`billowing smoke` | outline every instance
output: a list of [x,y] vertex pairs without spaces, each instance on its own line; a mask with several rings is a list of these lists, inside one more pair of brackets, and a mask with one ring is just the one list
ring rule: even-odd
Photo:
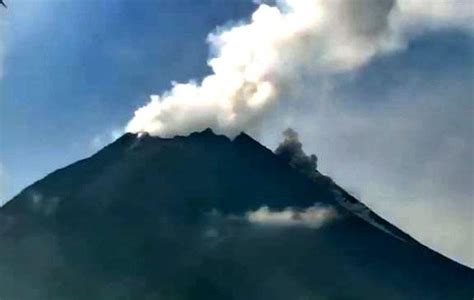
[[284,139],[275,150],[275,154],[277,155],[287,162],[289,165],[307,175],[312,175],[316,171],[317,165],[317,157],[313,154],[308,156],[303,150],[302,145],[299,139],[298,134],[294,129],[288,128],[283,133]]
[[403,48],[406,39],[422,30],[445,26],[471,26],[472,12],[468,2],[415,0],[362,0],[354,1],[336,0],[332,1],[318,0],[277,0],[275,6],[260,4],[251,17],[250,22],[226,28],[219,28],[208,36],[211,54],[208,64],[213,73],[199,81],[192,80],[186,83],[173,83],[173,87],[161,95],[153,95],[150,102],[136,111],[126,130],[132,132],[146,131],[153,135],[166,136],[182,135],[210,127],[215,131],[232,137],[241,131],[256,132],[261,125],[266,114],[277,101],[280,92],[297,87],[299,79],[306,74],[321,76],[350,71],[366,63],[375,56]]

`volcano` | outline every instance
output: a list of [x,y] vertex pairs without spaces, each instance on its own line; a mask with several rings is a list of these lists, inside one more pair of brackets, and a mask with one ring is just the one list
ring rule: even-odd
[[403,299],[473,299],[474,272],[424,246],[374,213],[327,177],[315,170],[303,172],[291,166],[286,158],[271,151],[243,133],[233,140],[207,130],[187,136],[166,139],[143,134],[126,134],[91,157],[54,172],[25,189],[0,209],[0,300],[99,299]]

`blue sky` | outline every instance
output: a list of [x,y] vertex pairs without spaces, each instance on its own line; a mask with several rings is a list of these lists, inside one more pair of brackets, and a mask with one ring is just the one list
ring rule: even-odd
[[[248,19],[257,6],[247,0],[156,0],[123,1],[112,0],[60,1],[10,0],[9,9],[0,11],[0,57],[4,53],[3,76],[0,81],[0,203],[9,199],[23,188],[58,168],[90,155],[112,140],[131,118],[135,110],[147,102],[149,96],[169,89],[172,81],[182,82],[201,78],[211,72],[206,63],[209,54],[206,36],[218,26]],[[284,128],[291,125],[300,133],[307,151],[318,154],[320,169],[331,176],[383,216],[425,243],[461,261],[474,263],[472,255],[472,238],[473,160],[473,38],[472,31],[445,28],[416,35],[409,40],[405,48],[380,56],[354,71],[329,78],[302,78],[303,91],[287,97],[302,98],[298,105],[293,101],[281,104],[255,137],[270,147],[275,147]]]
[[22,188],[57,168],[97,151],[94,139],[101,145],[109,141],[107,135],[114,130],[121,129],[132,115],[134,110],[148,100],[148,95],[159,92],[169,87],[172,80],[181,81],[199,77],[208,72],[206,62],[208,51],[205,41],[206,35],[218,25],[248,17],[254,5],[245,1],[136,1],[132,4],[128,1],[27,1],[11,1],[9,11],[2,13],[1,18],[7,19],[9,27],[5,30],[7,51],[4,68],[6,76],[0,81],[1,145],[1,161],[7,178],[6,190],[1,196],[2,200],[8,199]]

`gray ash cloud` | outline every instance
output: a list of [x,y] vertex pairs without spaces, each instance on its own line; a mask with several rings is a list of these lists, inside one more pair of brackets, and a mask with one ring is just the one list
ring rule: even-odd
[[275,151],[275,154],[287,162],[292,167],[307,175],[312,175],[316,172],[317,166],[317,157],[315,154],[307,155],[304,151],[297,132],[291,128],[287,128],[283,133],[284,139],[278,146]]

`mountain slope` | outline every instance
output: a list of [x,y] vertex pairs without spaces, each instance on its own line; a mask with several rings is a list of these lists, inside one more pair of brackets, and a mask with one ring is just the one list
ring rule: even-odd
[[[304,175],[292,168],[283,160],[245,134],[241,134],[233,141],[207,130],[190,136],[166,139],[126,134],[91,157],[54,172],[27,188],[0,209],[0,299],[330,299],[470,299],[473,295],[473,271],[430,250],[376,215],[326,177],[314,172],[313,176]],[[300,222],[303,214],[296,214],[291,224],[255,222],[249,216],[265,207],[271,212],[288,212],[288,206],[300,212],[312,207],[332,208],[338,216],[315,228]]]

